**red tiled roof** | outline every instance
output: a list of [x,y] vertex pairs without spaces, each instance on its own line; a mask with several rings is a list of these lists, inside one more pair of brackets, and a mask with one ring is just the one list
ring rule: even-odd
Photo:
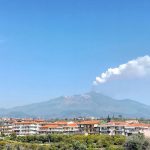
[[126,126],[135,127],[149,127],[149,125],[148,124],[138,123],[131,123],[133,124],[129,124]]
[[44,128],[48,129],[49,128],[57,128],[61,126],[55,125],[46,125],[39,128],[42,128],[40,129]]
[[69,123],[65,121],[56,121],[58,122],[54,122],[54,124],[61,125],[67,125]]
[[77,127],[79,126],[75,123],[70,123],[65,127]]
[[112,121],[106,124],[107,125],[123,126],[134,127],[150,127],[150,125],[149,124],[137,123],[129,123],[121,121]]
[[124,126],[128,124],[128,123],[121,121],[112,121],[107,124],[114,125],[119,125],[117,126],[121,125],[119,126]]
[[99,124],[101,122],[97,120],[86,120],[88,121],[83,121],[76,123],[79,124],[83,124],[87,125],[90,124],[94,125],[95,124]]
[[15,122],[14,124],[20,125],[24,125],[29,124],[27,125],[33,124],[37,124],[39,123],[32,121],[34,122]]

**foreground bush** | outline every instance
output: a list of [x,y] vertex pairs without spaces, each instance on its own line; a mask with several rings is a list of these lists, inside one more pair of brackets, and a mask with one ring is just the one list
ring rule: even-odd
[[100,149],[109,150],[123,150],[123,146],[125,142],[126,138],[125,136],[117,135],[113,136],[105,135],[96,134],[98,135],[87,135],[89,136],[81,135],[72,135],[54,134],[50,134],[48,135],[41,135],[23,136],[19,136],[17,137],[13,135],[11,135],[9,139],[8,136],[4,142],[3,140],[1,144],[0,145],[0,150],[45,150],[96,150]]
[[126,150],[150,150],[150,143],[149,139],[147,139],[141,134],[136,134],[138,135],[133,135],[127,138],[127,139],[124,145],[125,149]]
[[0,150],[150,150],[150,144],[149,139],[146,139],[142,134],[134,135],[127,137],[119,135],[112,136],[106,135],[98,135],[100,134],[94,135],[87,135],[89,136],[81,135],[71,135],[55,134],[51,134],[49,135],[40,135],[24,136],[20,136],[16,137],[15,135],[11,135],[11,137],[7,138],[5,136],[5,140],[0,141]]

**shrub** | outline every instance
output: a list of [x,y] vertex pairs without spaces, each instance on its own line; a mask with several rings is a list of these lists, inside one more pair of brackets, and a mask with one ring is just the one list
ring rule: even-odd
[[149,150],[150,148],[150,142],[141,134],[136,134],[138,135],[133,135],[127,138],[127,139],[124,146],[125,148],[125,150]]

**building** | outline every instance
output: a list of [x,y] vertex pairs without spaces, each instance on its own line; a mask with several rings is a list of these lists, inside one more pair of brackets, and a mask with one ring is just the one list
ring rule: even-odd
[[99,133],[99,127],[100,121],[96,120],[90,120],[86,121],[82,121],[77,123],[79,128],[79,132],[82,133],[87,134],[85,133],[91,134],[95,133]]
[[135,134],[141,133],[148,137],[150,137],[150,124],[139,123],[137,120],[123,121],[112,121],[108,122],[96,120],[83,120],[78,122],[74,121],[61,121],[51,122],[43,120],[25,119],[0,119],[0,131],[1,135],[8,135],[8,136],[14,132],[19,136],[29,135],[42,134],[54,134],[52,133],[61,134],[101,134],[116,135],[116,134],[128,136]]
[[117,122],[113,121],[105,124],[100,124],[99,127],[99,133],[102,134],[116,135],[117,134],[128,136],[135,134],[142,133],[142,134],[146,133],[147,130],[148,132],[149,126],[148,124],[136,123],[121,122]]
[[39,129],[41,125],[40,124],[40,123],[35,122],[31,121],[29,122],[17,122],[13,124],[13,129],[11,130],[17,134],[15,135],[31,135],[38,134],[39,133]]
[[58,133],[62,133],[67,134],[78,133],[79,131],[78,126],[77,124],[73,122],[68,122],[60,121],[58,122],[50,123],[40,127],[39,134],[43,134]]

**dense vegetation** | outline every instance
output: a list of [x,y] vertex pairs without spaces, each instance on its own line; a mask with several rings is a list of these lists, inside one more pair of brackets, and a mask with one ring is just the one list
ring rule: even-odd
[[10,137],[6,137],[2,140],[0,142],[0,150],[148,150],[150,149],[150,145],[148,140],[143,137],[145,136],[141,135],[136,135],[126,138],[125,136],[117,135],[113,136],[105,135],[87,135],[89,136],[81,135],[63,135],[57,134],[43,135],[22,136],[18,136],[18,137],[14,134],[13,133]]

